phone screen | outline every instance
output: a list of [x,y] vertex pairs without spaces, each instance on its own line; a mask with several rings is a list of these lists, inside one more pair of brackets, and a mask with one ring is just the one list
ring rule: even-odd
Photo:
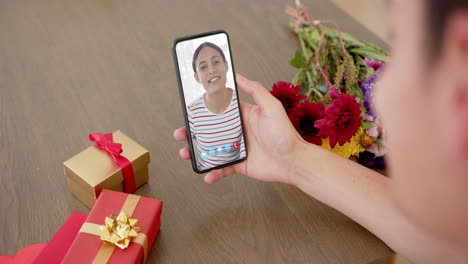
[[228,34],[222,31],[178,39],[174,43],[174,56],[180,91],[185,118],[193,168],[196,172],[203,173],[213,169],[226,166],[244,160],[247,154],[246,150],[237,87],[236,85]]

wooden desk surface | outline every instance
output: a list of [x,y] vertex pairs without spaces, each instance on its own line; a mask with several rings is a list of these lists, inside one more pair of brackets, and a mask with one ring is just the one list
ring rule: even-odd
[[363,25],[367,28],[373,33],[382,39],[386,41],[390,41],[390,35],[389,37],[390,27],[390,6],[387,0],[331,0],[335,5],[343,9],[357,21]]
[[[179,159],[177,150],[184,145],[173,140],[172,131],[183,124],[170,47],[173,39],[185,35],[223,28],[230,33],[237,71],[269,87],[278,80],[290,80],[296,71],[287,64],[297,46],[296,39],[288,27],[288,18],[284,13],[285,6],[295,2],[282,0],[260,1],[239,0],[235,1],[173,1],[73,0],[15,1],[1,0],[0,8],[0,254],[14,255],[18,250],[32,243],[47,242],[74,209],[88,214],[88,209],[70,194],[61,163],[90,145],[86,135],[91,132],[109,132],[120,129],[151,151],[150,182],[137,191],[138,195],[158,198],[164,201],[162,228],[147,263],[364,263],[388,255],[391,251],[384,243],[347,217],[301,192],[297,188],[282,184],[260,182],[241,176],[232,176],[214,185],[206,185],[200,176],[192,172],[190,164]],[[383,43],[327,0],[303,1],[315,18],[334,19],[347,31],[379,44]]]

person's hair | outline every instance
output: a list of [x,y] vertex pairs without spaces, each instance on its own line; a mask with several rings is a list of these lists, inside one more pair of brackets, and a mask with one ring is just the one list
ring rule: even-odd
[[444,31],[448,21],[451,15],[452,15],[457,11],[463,9],[468,9],[468,0],[426,0],[426,17],[427,25],[426,29],[430,48],[429,51],[433,54],[437,54],[440,50],[443,43]]
[[226,62],[226,59],[224,54],[221,48],[215,44],[214,44],[210,42],[205,42],[198,46],[194,53],[192,62],[192,66],[195,73],[197,72],[196,69],[196,61],[198,57],[199,54],[203,48],[208,47],[212,48],[219,52],[224,62]]

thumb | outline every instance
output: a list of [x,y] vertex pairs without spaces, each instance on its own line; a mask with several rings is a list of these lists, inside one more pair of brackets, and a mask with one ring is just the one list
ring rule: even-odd
[[256,104],[262,108],[272,103],[275,99],[270,93],[267,89],[266,89],[258,82],[249,80],[241,75],[240,74],[236,74],[236,81],[240,89],[244,92],[251,97],[252,97]]

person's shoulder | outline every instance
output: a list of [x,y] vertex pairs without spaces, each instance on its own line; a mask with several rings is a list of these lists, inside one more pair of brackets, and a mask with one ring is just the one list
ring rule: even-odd
[[201,96],[195,100],[191,103],[189,104],[188,109],[190,111],[192,111],[198,108],[203,107],[203,96]]

